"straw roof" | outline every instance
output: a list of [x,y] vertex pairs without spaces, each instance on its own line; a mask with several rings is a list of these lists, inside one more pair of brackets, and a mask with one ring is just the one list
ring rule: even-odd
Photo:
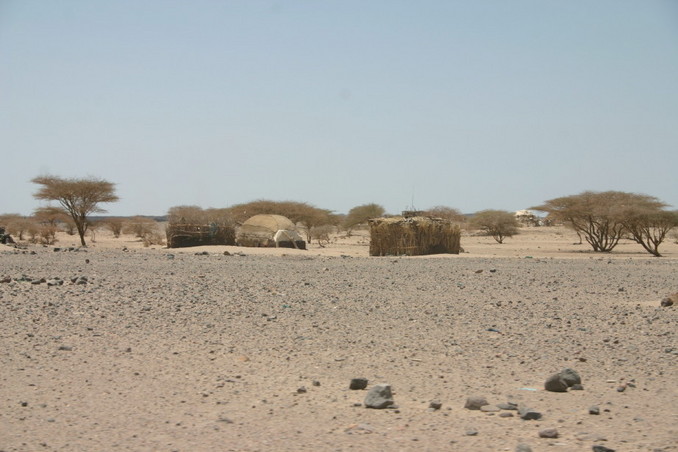
[[274,235],[279,230],[295,230],[296,228],[293,222],[286,217],[281,215],[267,214],[259,214],[250,218],[243,223],[240,230],[249,233],[259,233],[268,235],[269,234]]
[[457,254],[461,251],[460,240],[461,232],[459,226],[446,219],[418,216],[412,217],[398,217],[378,218],[369,220],[371,238],[370,245],[370,256],[400,255],[409,255],[409,256],[446,253]]

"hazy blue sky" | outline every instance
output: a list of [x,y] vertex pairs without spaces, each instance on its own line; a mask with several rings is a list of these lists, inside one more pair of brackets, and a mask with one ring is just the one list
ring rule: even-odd
[[113,215],[163,214],[172,206],[224,207],[261,198],[302,201],[342,213],[357,205],[375,201],[394,214],[412,204],[420,209],[442,204],[470,212],[490,208],[514,210],[585,190],[620,190],[654,195],[678,209],[678,0],[475,0],[455,1],[343,0],[237,1],[105,0],[0,0],[0,212],[30,214],[40,203],[33,199],[32,177],[44,174],[72,177],[97,176],[116,183],[121,202],[106,205]]

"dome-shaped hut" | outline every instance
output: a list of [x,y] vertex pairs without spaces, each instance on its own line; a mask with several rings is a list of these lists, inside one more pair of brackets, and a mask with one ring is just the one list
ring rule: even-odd
[[281,215],[267,214],[260,214],[252,217],[245,221],[240,227],[236,237],[236,241],[239,246],[254,247],[282,247],[304,249],[306,248],[306,244],[296,230],[296,227],[292,221],[286,217]]

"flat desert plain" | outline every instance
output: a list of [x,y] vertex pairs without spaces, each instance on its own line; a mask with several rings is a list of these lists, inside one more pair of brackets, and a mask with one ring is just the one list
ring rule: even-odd
[[[337,239],[323,249],[313,244],[308,251],[214,246],[182,249],[145,248],[130,236],[115,239],[101,232],[86,250],[68,249],[77,240],[61,234],[56,248],[30,245],[24,251],[0,245],[0,279],[0,309],[0,451],[166,451],[678,451],[678,344],[676,340],[678,306],[660,307],[661,298],[678,291],[678,245],[667,239],[660,249],[666,257],[653,258],[638,245],[625,241],[609,254],[594,253],[567,228],[530,228],[500,245],[488,237],[463,236],[464,254],[423,257],[369,257],[367,234]],[[583,390],[547,392],[543,383],[551,375],[568,367],[580,374]],[[377,384],[391,385],[393,405],[382,410],[365,407],[366,394]],[[488,402],[483,411],[463,407],[470,396],[483,396]],[[540,413],[541,419],[523,420],[513,405]],[[354,378],[368,379],[366,390],[348,389]]]

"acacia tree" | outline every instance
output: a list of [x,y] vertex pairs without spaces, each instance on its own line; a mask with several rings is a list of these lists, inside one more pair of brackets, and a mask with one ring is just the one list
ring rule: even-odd
[[93,213],[106,212],[98,204],[118,201],[115,191],[115,185],[102,179],[92,178],[81,179],[67,178],[62,178],[54,176],[40,176],[31,180],[40,187],[33,197],[40,200],[58,201],[64,210],[72,218],[79,234],[82,246],[86,246],[85,235],[88,225],[88,216]]
[[459,209],[446,206],[435,206],[425,211],[424,214],[430,216],[445,219],[451,221],[455,223],[464,223],[467,219]]
[[661,210],[657,205],[666,206],[662,203],[657,203],[656,198],[648,199],[649,197],[639,195],[635,205],[624,206],[621,212],[623,224],[627,231],[629,237],[644,248],[649,253],[657,257],[662,257],[658,250],[659,246],[665,239],[669,231],[678,225],[678,212]]
[[507,211],[497,210],[483,210],[475,214],[470,221],[472,227],[482,230],[488,235],[492,236],[499,244],[503,243],[504,238],[513,236],[519,233],[518,229],[519,224],[513,213]]
[[343,227],[350,233],[352,229],[362,224],[366,224],[369,219],[382,217],[385,213],[384,207],[375,203],[370,203],[357,206],[352,208],[345,217]]
[[664,217],[662,209],[666,205],[654,197],[645,195],[615,191],[597,192],[587,191],[580,194],[551,199],[532,209],[546,212],[557,221],[562,221],[573,229],[589,243],[596,252],[611,252],[621,239],[627,236],[642,245],[647,251],[656,256],[658,246],[664,239],[666,234],[672,227],[670,217]]

